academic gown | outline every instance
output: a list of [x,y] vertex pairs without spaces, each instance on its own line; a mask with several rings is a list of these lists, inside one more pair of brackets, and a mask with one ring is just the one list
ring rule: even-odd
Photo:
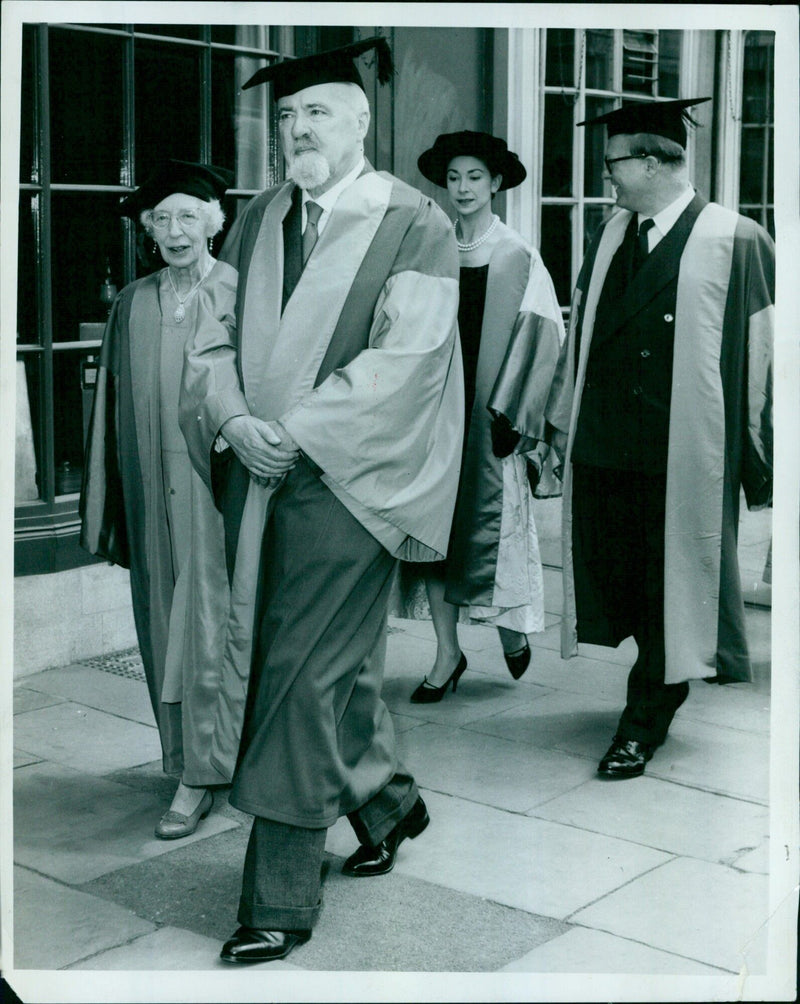
[[[774,246],[768,234],[755,222],[696,196],[687,211],[697,216],[680,255],[671,258],[651,253],[619,302],[618,324],[640,312],[677,276],[675,316],[662,319],[674,325],[666,478],[664,617],[667,684],[717,676],[723,681],[751,678],[736,548],[740,486],[751,510],[772,504],[772,355],[774,300]],[[632,214],[623,210],[608,219],[587,252],[574,295],[563,379],[575,383],[565,469],[563,519],[564,610],[561,645],[563,659],[577,655],[577,641],[599,641],[579,634],[574,582],[582,576],[589,581],[572,550],[572,454],[599,296],[614,253],[621,243]],[[615,645],[622,640],[609,622],[599,643]]]
[[[196,342],[187,357],[180,418],[195,466],[211,483],[210,455],[216,435],[229,416],[251,413],[264,420],[279,419],[302,450],[303,461],[360,525],[391,556],[435,561],[446,551],[456,491],[463,430],[463,380],[457,340],[458,262],[451,226],[435,204],[395,178],[369,169],[342,193],[294,289],[282,309],[285,272],[283,223],[292,206],[294,186],[288,182],[253,199],[229,237],[222,255],[239,269],[238,337]],[[390,779],[396,764],[389,716],[378,714],[383,664],[380,636],[371,655],[332,648],[328,668],[312,665],[326,678],[310,680],[308,665],[291,661],[280,686],[259,686],[257,705],[248,711],[244,734],[252,737],[236,773],[233,800],[244,811],[305,827],[324,827],[363,804]],[[225,712],[218,722],[216,756],[220,765],[235,763],[250,679],[256,594],[260,582],[276,597],[282,587],[273,568],[261,568],[261,545],[277,511],[283,526],[295,492],[272,492],[251,482],[241,517],[232,586],[232,615],[225,661]],[[313,507],[306,534],[284,546],[287,579],[298,589],[291,552],[301,564],[321,529]],[[319,609],[348,604],[347,586],[331,580]],[[256,680],[278,671],[269,655],[251,668]],[[375,710],[375,736],[361,736],[367,703]],[[353,695],[331,714],[330,697],[349,689]],[[320,750],[328,750],[326,769],[314,770]],[[314,609],[314,595],[298,596],[297,602]],[[308,695],[300,714],[296,694]],[[295,784],[284,783],[291,770]]]
[[[469,606],[470,617],[525,633],[544,630],[543,576],[524,455],[540,443],[548,443],[554,430],[566,434],[569,413],[563,402],[551,397],[551,389],[565,336],[561,314],[552,282],[539,253],[514,231],[500,222],[497,226],[499,238],[489,260],[484,308],[481,320],[474,400],[467,428],[466,444],[447,565],[447,602]],[[499,460],[492,451],[491,426],[493,416],[503,414],[522,438],[513,454]],[[547,491],[543,482],[541,496],[560,493],[551,483]]]
[[185,341],[193,332],[232,328],[237,276],[228,264],[217,262],[197,293],[186,302],[186,318],[178,324],[171,317],[178,304],[160,272],[125,286],[115,301],[104,335],[88,438],[81,504],[81,543],[91,553],[130,569],[133,609],[141,656],[162,745],[164,770],[191,785],[222,783],[231,779],[210,763],[211,736],[216,719],[229,592],[225,570],[222,519],[205,484],[192,468],[178,424],[177,409]]

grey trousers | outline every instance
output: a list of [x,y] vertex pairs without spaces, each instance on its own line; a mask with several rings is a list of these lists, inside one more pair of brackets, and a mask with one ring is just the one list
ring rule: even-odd
[[[321,906],[322,867],[327,829],[307,829],[261,817],[254,818],[245,859],[238,920],[242,926],[271,930],[310,930],[316,923]],[[379,844],[415,804],[419,793],[413,777],[400,769],[387,785],[359,809],[347,815],[360,843],[374,845]]]

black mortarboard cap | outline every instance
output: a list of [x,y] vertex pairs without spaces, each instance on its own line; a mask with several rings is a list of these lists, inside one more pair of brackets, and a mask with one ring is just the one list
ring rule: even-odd
[[712,99],[709,96],[660,102],[632,103],[592,119],[577,124],[580,125],[606,125],[608,138],[620,134],[649,133],[669,138],[685,149],[687,140],[687,124],[697,124],[685,109]]
[[274,63],[257,71],[243,86],[243,90],[269,81],[273,82],[273,100],[277,100],[314,85],[337,82],[355,83],[364,91],[364,86],[355,61],[362,54],[372,49],[376,51],[378,80],[382,85],[391,78],[393,71],[392,54],[387,40],[381,36],[373,36],[345,46],[304,57]]
[[234,173],[227,169],[207,164],[168,159],[161,164],[138,188],[120,203],[120,212],[137,220],[142,211],[151,209],[168,196],[178,192],[195,197],[204,201],[215,199],[221,200],[227,188],[233,183]]

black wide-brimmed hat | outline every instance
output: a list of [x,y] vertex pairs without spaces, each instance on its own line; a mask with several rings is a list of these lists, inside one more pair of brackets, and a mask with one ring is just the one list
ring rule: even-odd
[[163,162],[138,188],[120,203],[120,211],[122,215],[137,219],[143,211],[151,209],[172,194],[181,193],[195,197],[204,201],[215,199],[221,200],[234,178],[234,173],[227,169],[208,164],[169,159]]
[[364,85],[355,61],[358,57],[371,50],[375,50],[377,62],[377,78],[380,84],[387,83],[394,71],[391,51],[387,40],[381,36],[373,36],[344,46],[300,58],[283,60],[260,69],[242,86],[242,90],[272,81],[274,101],[309,87],[327,83],[354,83],[364,91]]
[[439,187],[446,188],[447,169],[451,160],[458,156],[472,156],[484,162],[492,175],[502,175],[500,190],[506,190],[517,186],[525,180],[527,173],[518,156],[507,148],[506,141],[483,132],[463,130],[458,132],[439,135],[431,148],[423,152],[418,159],[418,168],[425,177]]
[[687,111],[689,107],[709,101],[711,97],[700,97],[659,102],[633,103],[578,124],[589,126],[606,124],[608,138],[621,134],[633,134],[646,133],[665,137],[685,148],[687,141],[687,125],[697,125],[695,121]]

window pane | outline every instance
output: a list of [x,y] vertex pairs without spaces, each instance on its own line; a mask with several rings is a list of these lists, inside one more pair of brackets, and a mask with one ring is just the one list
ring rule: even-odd
[[105,321],[109,309],[102,299],[107,263],[110,268],[112,282],[120,288],[123,283],[123,225],[118,211],[119,197],[113,194],[61,192],[52,194],[52,266],[53,302],[56,307],[53,312],[53,341],[58,342],[80,340],[80,323]]
[[764,143],[764,129],[750,127],[742,129],[741,145],[740,192],[740,201],[744,203],[761,203],[765,201],[762,186],[763,165],[765,152]]
[[[54,430],[55,492],[56,496],[76,493],[80,491],[85,443],[94,392],[93,376],[97,357],[97,351],[66,350],[54,353],[53,365],[54,387]],[[88,370],[85,363],[90,363]]]
[[541,242],[540,251],[544,262],[553,280],[559,304],[565,306],[569,305],[571,294],[571,221],[572,207],[543,205],[542,209],[541,224]]
[[201,39],[201,27],[198,25],[189,25],[183,24],[179,25],[159,24],[134,24],[134,31],[138,33],[150,34],[189,39]]
[[262,49],[270,49],[270,30],[268,26],[258,25],[211,25],[211,38],[212,42]]
[[[200,55],[197,50],[180,46],[165,46],[156,42],[145,41],[135,43],[135,63],[136,185],[141,184],[162,160],[169,157],[196,162],[200,158],[201,80]],[[165,73],[165,67],[169,67],[169,74]]]
[[613,59],[614,39],[612,30],[586,30],[586,87],[592,89],[612,90],[613,86]]
[[635,31],[623,30],[623,70],[622,91],[629,91],[654,96],[657,63],[657,31]]
[[16,374],[15,473],[15,503],[37,501],[41,495],[41,479],[39,473],[39,461],[41,446],[41,355],[27,353],[16,361]]
[[34,344],[38,342],[38,327],[40,306],[36,283],[36,252],[37,244],[36,231],[40,200],[39,196],[24,192],[20,194],[19,213],[17,287],[17,342],[23,344]]
[[546,42],[546,85],[569,87],[575,86],[574,54],[575,50],[575,32],[570,29],[547,29]]
[[747,31],[745,43],[743,78],[743,123],[760,123],[772,120],[771,97],[773,83],[772,78],[772,57],[774,42],[774,32]]
[[658,35],[658,92],[660,96],[677,98],[679,94],[679,82],[681,41],[683,32],[679,30],[659,30]]
[[572,194],[573,103],[571,97],[565,100],[561,95],[546,95],[545,100],[545,116],[543,146],[544,152],[542,167],[542,191],[545,196],[568,196]]
[[590,242],[600,225],[610,216],[613,211],[614,207],[609,205],[595,205],[586,206],[584,212],[584,254]]
[[34,76],[36,69],[36,39],[34,27],[23,24],[22,50],[21,87],[20,152],[20,182],[29,182],[33,180],[35,141],[35,97]]
[[120,184],[120,158],[123,147],[122,132],[122,100],[123,40],[114,36],[53,29],[49,34],[51,146],[51,168],[53,181],[57,183],[102,184]]
[[265,64],[265,60],[216,51],[212,58],[212,148],[214,163],[235,170],[234,188],[261,190],[275,183],[277,179],[271,166],[270,154],[275,138],[272,128],[273,110],[269,87],[257,87],[242,91],[241,86],[257,69]]
[[[584,129],[584,194],[588,197],[598,197],[609,194],[611,184],[603,181],[606,134],[605,128],[592,127]],[[610,99],[604,98],[586,97],[585,119],[591,119],[601,115],[613,109],[615,103]]]

